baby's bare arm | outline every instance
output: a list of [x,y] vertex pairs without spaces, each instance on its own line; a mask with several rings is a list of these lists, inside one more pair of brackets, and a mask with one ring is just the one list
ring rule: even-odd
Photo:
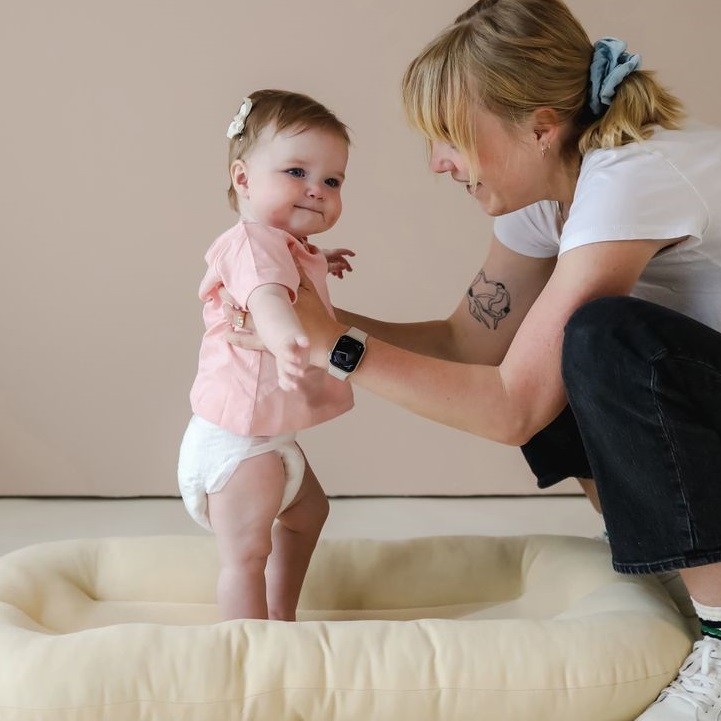
[[264,345],[276,358],[279,386],[285,390],[296,390],[298,379],[302,377],[309,363],[309,341],[293,309],[287,288],[277,284],[265,284],[254,290],[248,300],[248,308],[253,318],[256,333]]

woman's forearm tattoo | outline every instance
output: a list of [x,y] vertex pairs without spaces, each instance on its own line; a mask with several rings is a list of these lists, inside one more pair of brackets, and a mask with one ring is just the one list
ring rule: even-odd
[[482,269],[473,281],[467,292],[470,314],[489,328],[497,329],[499,322],[510,313],[510,295],[503,283],[487,280]]

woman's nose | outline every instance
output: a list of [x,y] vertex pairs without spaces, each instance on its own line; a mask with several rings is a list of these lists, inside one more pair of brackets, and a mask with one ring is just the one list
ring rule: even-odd
[[429,164],[430,169],[435,173],[443,173],[452,171],[455,167],[449,156],[448,147],[444,144],[436,142],[433,142],[431,148],[431,152]]

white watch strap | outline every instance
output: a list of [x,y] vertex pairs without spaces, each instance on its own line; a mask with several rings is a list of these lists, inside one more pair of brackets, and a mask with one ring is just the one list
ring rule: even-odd
[[328,372],[331,376],[340,380],[346,380],[350,374],[350,373],[344,371],[329,363],[328,368]]
[[355,327],[351,327],[342,334],[350,337],[361,342],[365,345],[368,335],[367,333]]

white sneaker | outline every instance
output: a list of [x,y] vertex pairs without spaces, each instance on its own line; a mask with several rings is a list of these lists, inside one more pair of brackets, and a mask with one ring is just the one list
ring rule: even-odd
[[709,637],[705,637],[694,644],[692,653],[687,658],[674,681],[662,691],[658,698],[636,721],[721,721],[721,640]]

